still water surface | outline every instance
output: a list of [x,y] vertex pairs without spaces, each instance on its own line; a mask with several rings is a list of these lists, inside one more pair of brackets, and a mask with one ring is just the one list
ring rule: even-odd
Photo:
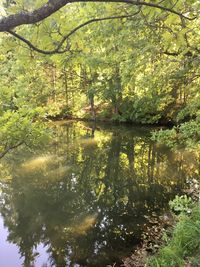
[[150,130],[143,128],[98,125],[97,127],[81,123],[67,123],[56,124],[54,129],[56,133],[54,140],[48,146],[32,151],[22,147],[8,155],[0,163],[0,267],[48,267],[52,266],[61,267],[69,266],[74,267],[82,266],[95,267],[105,267],[109,264],[119,266],[123,257],[128,255],[141,240],[141,236],[147,222],[147,216],[154,212],[159,215],[165,211],[169,200],[182,191],[186,179],[199,177],[199,156],[184,150],[173,152],[166,148],[158,146],[150,140]]

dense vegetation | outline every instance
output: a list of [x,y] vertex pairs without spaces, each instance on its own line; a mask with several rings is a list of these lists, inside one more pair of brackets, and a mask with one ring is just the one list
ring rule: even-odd
[[[167,140],[171,146],[181,139],[185,144],[185,139],[191,146],[189,139],[199,141],[199,124],[200,116],[199,112],[200,100],[199,87],[200,83],[199,68],[199,58],[200,44],[199,31],[200,21],[198,16],[199,4],[198,0],[181,1],[146,1],[146,5],[129,5],[125,3],[89,3],[85,2],[68,4],[45,20],[32,25],[22,25],[15,30],[9,29],[0,35],[0,59],[1,63],[0,98],[1,131],[0,136],[2,140],[0,149],[2,153],[22,142],[28,142],[30,136],[34,143],[39,135],[43,139],[43,126],[37,126],[47,118],[58,117],[79,117],[93,119],[109,120],[150,124],[159,124],[176,125],[172,132],[162,133],[155,137],[162,141]],[[46,1],[25,1],[21,0],[13,1],[1,1],[1,16],[8,16],[23,11],[20,16],[41,6]],[[160,5],[163,8],[155,8],[147,4]],[[19,133],[19,129],[23,129],[23,133]]]

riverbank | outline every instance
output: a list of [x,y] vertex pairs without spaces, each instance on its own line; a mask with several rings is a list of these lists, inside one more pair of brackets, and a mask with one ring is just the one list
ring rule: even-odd
[[124,260],[124,266],[127,267],[178,267],[196,267],[200,266],[200,202],[199,204],[200,196],[200,189],[199,182],[195,180],[189,181],[189,188],[185,190],[188,196],[177,197],[169,203],[175,214],[171,213],[172,217],[163,217],[164,220],[153,221],[154,225],[149,230],[145,236],[149,237],[144,239],[142,246],[137,249],[132,255]]
[[168,241],[165,246],[161,248],[156,256],[148,259],[146,266],[149,267],[176,267],[174,266],[181,267],[183,266],[188,267],[195,267],[200,266],[200,210],[200,206],[198,202],[191,210],[190,214],[186,214],[182,213],[179,217],[178,222],[175,227],[172,234],[172,238]]
[[47,119],[54,121],[79,121],[91,123],[101,123],[123,125],[129,125],[149,127],[161,127],[165,129],[169,129],[176,125],[175,123],[168,121],[170,122],[164,122],[148,123],[144,123],[135,121],[127,120],[126,121],[120,120],[118,119],[114,120],[111,118],[100,118],[96,117],[95,119],[91,117],[85,117],[67,116],[58,115],[56,116],[48,116]]

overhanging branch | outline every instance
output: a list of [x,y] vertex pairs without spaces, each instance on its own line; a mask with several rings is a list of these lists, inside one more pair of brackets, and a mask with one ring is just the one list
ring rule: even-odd
[[0,153],[0,159],[4,157],[8,152],[22,145],[24,142],[21,142],[17,144],[9,147],[7,149],[6,147],[4,151]]
[[47,55],[57,54],[61,54],[66,52],[69,51],[69,48],[63,49],[61,50],[62,47],[66,40],[72,35],[82,28],[86,26],[95,22],[117,19],[129,18],[134,16],[140,13],[140,8],[138,11],[133,14],[129,15],[113,16],[101,18],[95,18],[87,21],[79,25],[63,37],[56,48],[52,50],[44,50],[37,47],[31,43],[31,42],[15,32],[10,30],[8,31],[7,32],[15,37],[26,44],[33,50],[39,53]]
[[12,29],[21,25],[30,24],[34,24],[43,20],[50,16],[57,11],[63,7],[70,3],[82,2],[111,3],[120,3],[129,4],[137,6],[146,6],[158,9],[175,14],[181,17],[186,19],[191,20],[195,19],[195,17],[190,18],[179,12],[171,8],[166,7],[159,4],[148,2],[137,0],[49,0],[47,3],[32,12],[22,12],[4,17],[0,19],[0,32],[4,32],[12,30]]

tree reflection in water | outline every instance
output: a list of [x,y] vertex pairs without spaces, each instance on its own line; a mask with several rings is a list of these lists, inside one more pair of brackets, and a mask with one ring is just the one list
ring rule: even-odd
[[167,208],[168,201],[183,188],[186,178],[193,177],[195,172],[198,178],[199,172],[199,163],[198,155],[183,151],[173,152],[163,147],[159,147],[150,140],[148,129],[133,129],[133,127],[111,126],[107,127],[100,125],[94,131],[94,127],[78,123],[68,123],[62,126],[56,124],[55,128],[56,134],[54,141],[47,147],[33,152],[28,151],[24,148],[7,156],[1,164],[1,214],[9,233],[8,240],[18,246],[21,255],[24,259],[24,267],[35,266],[34,261],[38,254],[35,249],[43,242],[49,255],[49,262],[50,266],[62,267],[67,266],[103,266],[114,263],[120,264],[121,258],[131,252],[140,241],[143,228],[147,221],[146,216],[155,211],[158,215]]

